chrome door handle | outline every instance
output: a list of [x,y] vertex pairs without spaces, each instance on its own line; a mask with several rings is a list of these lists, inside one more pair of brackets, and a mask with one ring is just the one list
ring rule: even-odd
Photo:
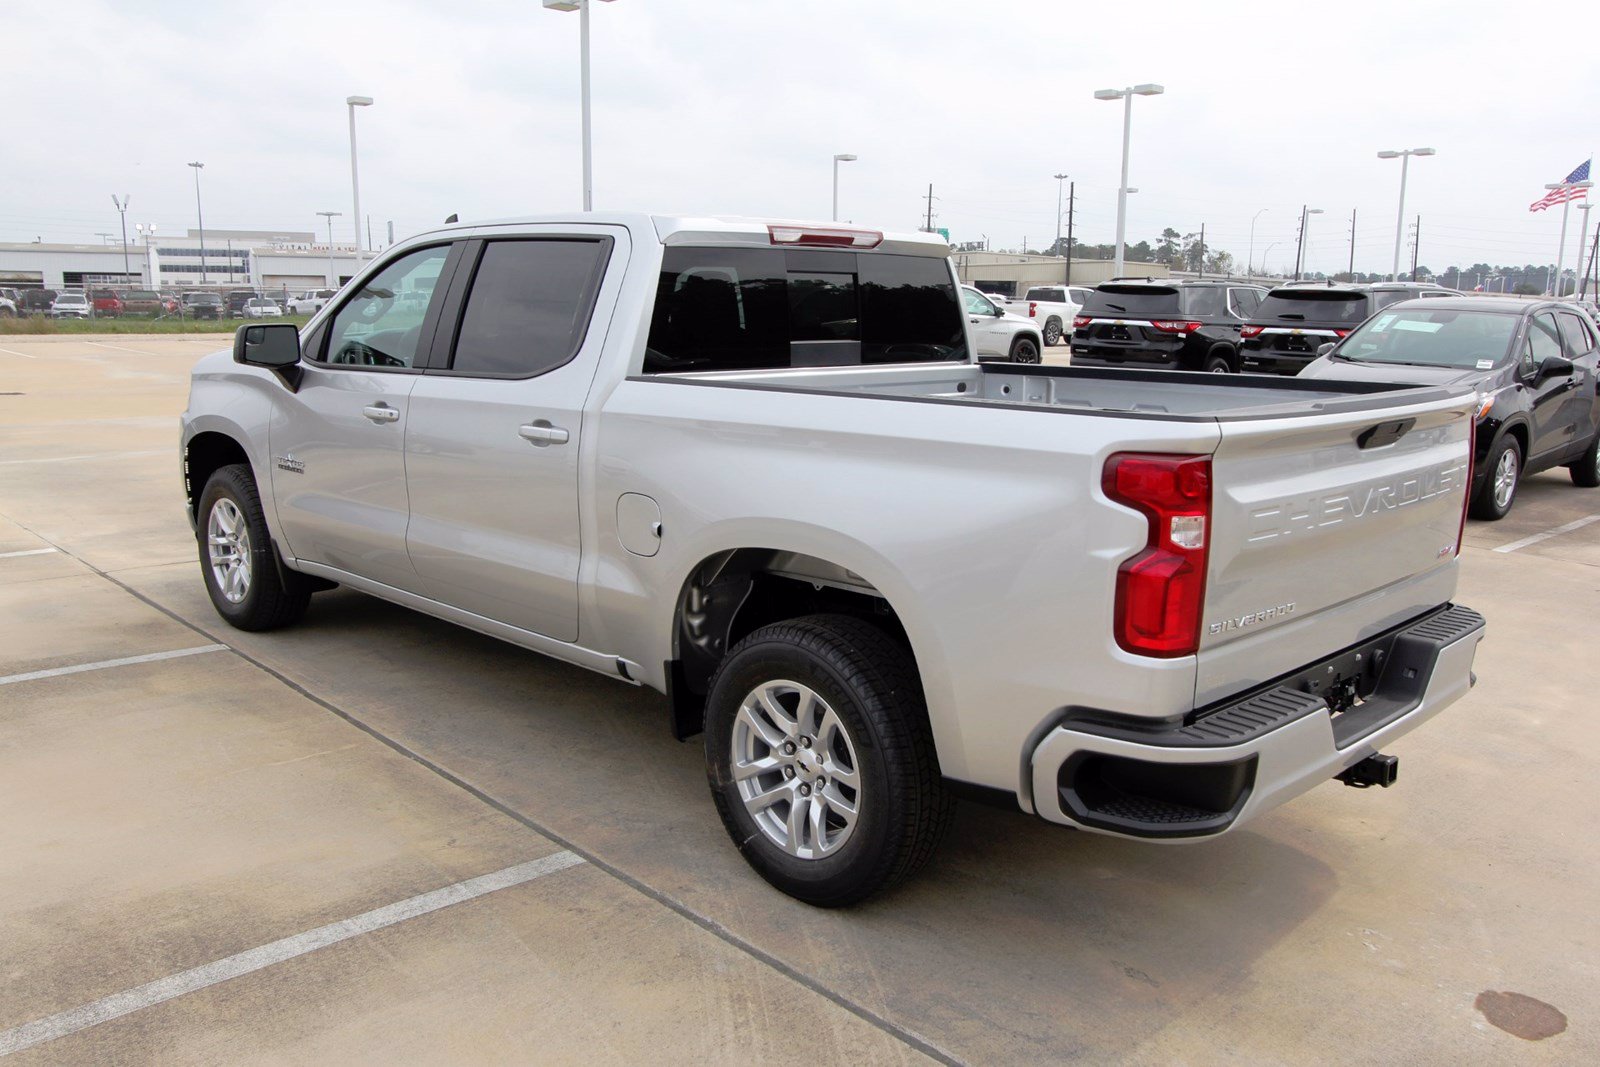
[[400,413],[397,409],[381,404],[367,406],[362,409],[365,417],[377,423],[389,423],[397,421],[400,417]]
[[536,420],[535,422],[519,427],[518,435],[539,447],[546,447],[552,444],[567,444],[570,438],[569,432],[563,428],[554,426],[546,420]]

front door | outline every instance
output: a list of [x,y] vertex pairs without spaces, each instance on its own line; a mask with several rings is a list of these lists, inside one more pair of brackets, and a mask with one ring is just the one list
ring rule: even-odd
[[1531,391],[1531,416],[1532,428],[1529,461],[1542,458],[1567,444],[1565,403],[1574,384],[1573,375],[1561,375],[1540,379],[1539,368],[1544,359],[1563,356],[1563,349],[1554,313],[1542,312],[1530,320],[1522,351],[1519,372],[1522,387]]
[[404,545],[408,514],[404,446],[411,393],[418,380],[417,363],[426,314],[436,281],[449,253],[446,245],[408,253],[367,280],[338,310],[325,334],[305,353],[298,390],[283,390],[269,430],[274,497],[287,548],[295,557],[343,570],[395,588],[415,591],[418,582]]
[[[548,236],[490,239],[470,247],[453,284],[435,367],[422,377],[412,395],[405,447],[411,516],[406,546],[428,597],[484,617],[567,642],[578,639],[578,574],[581,557],[579,479],[584,405],[595,373],[627,251],[625,230],[595,226],[552,229]],[[444,344],[457,320],[453,345]]]
[[980,357],[1008,357],[1010,344],[1014,331],[1011,327],[1003,324],[1001,318],[996,315],[996,306],[980,293],[963,288],[962,295],[975,346]]

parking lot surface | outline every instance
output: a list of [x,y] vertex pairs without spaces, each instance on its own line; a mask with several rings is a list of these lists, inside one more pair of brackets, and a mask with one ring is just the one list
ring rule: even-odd
[[319,593],[303,625],[268,635],[232,631],[206,601],[183,508],[175,441],[191,363],[226,338],[56,339],[0,338],[0,812],[0,1051],[23,1063],[404,1061],[901,1063],[906,1062],[1600,1062],[1600,838],[1593,829],[1597,750],[1591,621],[1600,611],[1599,491],[1572,488],[1564,470],[1531,478],[1506,521],[1467,524],[1460,600],[1488,616],[1475,692],[1394,747],[1403,769],[1395,789],[1356,791],[1331,782],[1233,835],[1189,847],[1154,846],[1064,831],[1010,812],[964,804],[946,847],[915,883],[850,911],[819,912],[769,890],[729,846],[706,791],[700,748],[669,739],[663,699],[355,593]]

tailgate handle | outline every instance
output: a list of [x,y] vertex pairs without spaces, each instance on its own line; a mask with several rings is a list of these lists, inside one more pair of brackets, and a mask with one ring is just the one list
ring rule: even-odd
[[1407,418],[1380,423],[1368,428],[1357,435],[1356,440],[1359,447],[1363,449],[1381,447],[1393,444],[1406,434],[1415,424],[1416,418]]

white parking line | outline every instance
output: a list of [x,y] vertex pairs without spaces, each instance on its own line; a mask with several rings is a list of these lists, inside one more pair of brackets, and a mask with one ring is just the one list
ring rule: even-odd
[[217,651],[226,651],[228,646],[219,643],[189,648],[41,670],[5,676],[0,676],[0,686],[130,665],[173,659]]
[[0,352],[4,352],[8,354],[23,357],[21,358],[38,359],[35,355],[7,348],[0,347]]
[[5,552],[0,552],[0,559],[48,554],[60,551],[53,547]]
[[96,459],[109,459],[139,457],[166,454],[172,450],[157,449],[76,455],[0,461],[0,465],[14,465],[67,462]]
[[1596,522],[1600,522],[1600,515],[1592,515],[1540,533],[1492,549],[1498,553],[1509,553],[1582,528]]
[[112,350],[137,354],[149,354],[147,350],[143,350],[128,348],[96,341],[86,341],[87,344]]
[[343,941],[500,890],[512,887],[584,863],[582,858],[569,851],[560,852],[439,889],[218,960],[31,1022],[0,1032],[0,1058],[140,1010],[245,975]]

